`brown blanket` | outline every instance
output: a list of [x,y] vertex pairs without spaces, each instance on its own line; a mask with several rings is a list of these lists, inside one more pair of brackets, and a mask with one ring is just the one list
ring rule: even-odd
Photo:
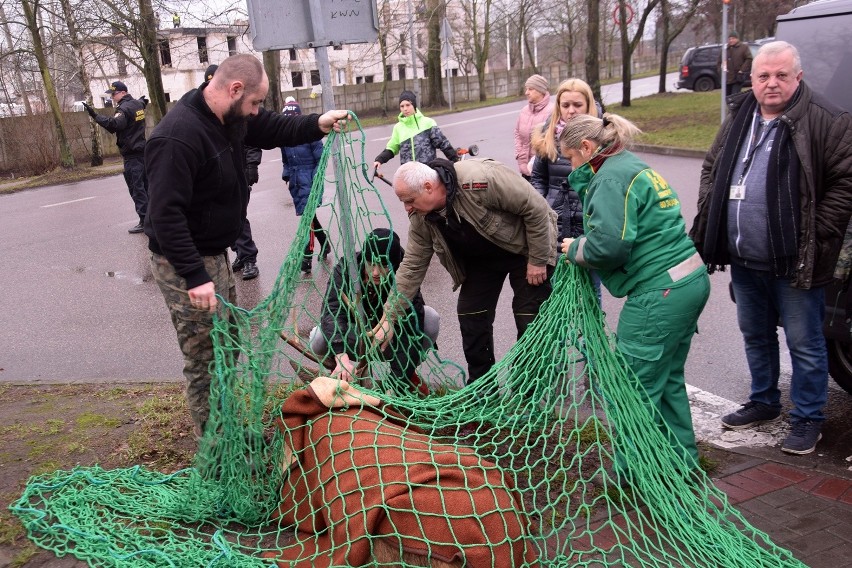
[[468,448],[436,443],[431,437],[407,425],[405,420],[372,397],[366,397],[352,385],[321,376],[304,389],[295,392],[284,402],[280,426],[293,453],[285,459],[290,471],[284,483],[278,514],[280,525],[294,525],[301,535],[295,543],[275,554],[281,567],[363,566],[373,562],[373,539],[382,538],[394,548],[446,562],[460,560],[471,567],[500,567],[537,566],[533,547],[527,538],[528,522],[522,514],[520,500],[507,477],[493,464],[485,461]]

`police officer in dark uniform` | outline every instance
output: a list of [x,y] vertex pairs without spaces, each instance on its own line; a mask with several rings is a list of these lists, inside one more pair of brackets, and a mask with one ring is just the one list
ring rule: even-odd
[[98,124],[109,132],[117,135],[117,144],[124,161],[124,176],[140,222],[127,231],[133,234],[143,232],[144,219],[147,211],[148,195],[148,184],[144,166],[145,130],[145,109],[147,102],[145,98],[135,99],[127,92],[127,87],[122,81],[113,81],[106,93],[110,95],[116,110],[112,117],[100,115],[88,104],[83,103],[85,110]]

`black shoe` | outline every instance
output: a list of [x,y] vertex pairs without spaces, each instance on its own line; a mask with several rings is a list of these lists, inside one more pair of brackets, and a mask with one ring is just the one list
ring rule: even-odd
[[758,402],[751,401],[741,406],[739,410],[724,416],[721,420],[722,425],[728,429],[737,430],[749,428],[765,423],[776,422],[780,417],[780,410]]
[[791,422],[791,431],[783,443],[781,449],[785,453],[800,455],[808,454],[814,451],[817,444],[822,438],[821,429],[822,422],[818,421],[803,419],[793,419]]
[[312,270],[312,257],[305,255],[301,263],[301,271],[305,273],[310,274]]
[[144,231],[143,222],[140,220],[138,224],[128,230],[128,233],[132,234],[136,234],[141,233]]
[[236,273],[236,272],[240,272],[243,268],[245,264],[245,259],[241,259],[238,255],[233,262],[232,265],[232,271]]
[[242,272],[242,280],[248,280],[256,278],[259,274],[259,270],[255,262],[249,261],[245,261],[244,266]]

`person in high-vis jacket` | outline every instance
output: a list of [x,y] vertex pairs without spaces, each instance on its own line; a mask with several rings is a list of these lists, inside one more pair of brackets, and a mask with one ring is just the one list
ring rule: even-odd
[[693,335],[697,332],[697,321],[709,297],[710,285],[707,269],[687,234],[678,195],[659,174],[626,149],[639,129],[618,115],[604,114],[602,119],[586,115],[577,116],[568,122],[559,137],[560,151],[572,161],[573,170],[567,179],[583,200],[584,236],[564,239],[562,249],[568,261],[597,271],[604,285],[616,297],[627,297],[617,325],[617,344],[674,438],[671,442],[675,450],[698,466],[698,454],[685,385],[684,368]]
[[459,159],[457,151],[441,131],[434,119],[424,116],[417,106],[416,95],[410,91],[403,91],[399,98],[400,113],[398,117],[398,122],[394,127],[391,137],[385,149],[375,159],[374,168],[377,169],[398,154],[402,165],[412,160],[422,163],[428,163],[437,157],[437,150],[441,150],[448,160],[455,162]]
[[128,230],[130,234],[142,233],[148,204],[148,182],[145,169],[144,154],[146,139],[145,133],[146,125],[145,116],[146,98],[134,99],[128,92],[127,86],[121,81],[114,81],[106,92],[112,99],[116,113],[111,117],[100,115],[89,104],[83,103],[84,109],[98,124],[109,132],[116,134],[116,142],[124,162],[124,178],[135,207],[139,220],[138,224]]

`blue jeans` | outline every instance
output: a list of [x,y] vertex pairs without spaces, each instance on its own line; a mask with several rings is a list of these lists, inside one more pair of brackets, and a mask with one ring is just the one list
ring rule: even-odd
[[776,278],[766,271],[754,270],[731,264],[731,274],[739,326],[744,338],[746,355],[752,379],[750,400],[780,409],[780,392],[778,385],[780,370],[777,328],[779,318],[784,329],[793,367],[790,398],[795,406],[790,415],[795,418],[822,421],[824,417],[822,410],[827,400],[828,369],[826,344],[822,330],[824,315],[824,288],[806,290],[793,288],[790,279]]

